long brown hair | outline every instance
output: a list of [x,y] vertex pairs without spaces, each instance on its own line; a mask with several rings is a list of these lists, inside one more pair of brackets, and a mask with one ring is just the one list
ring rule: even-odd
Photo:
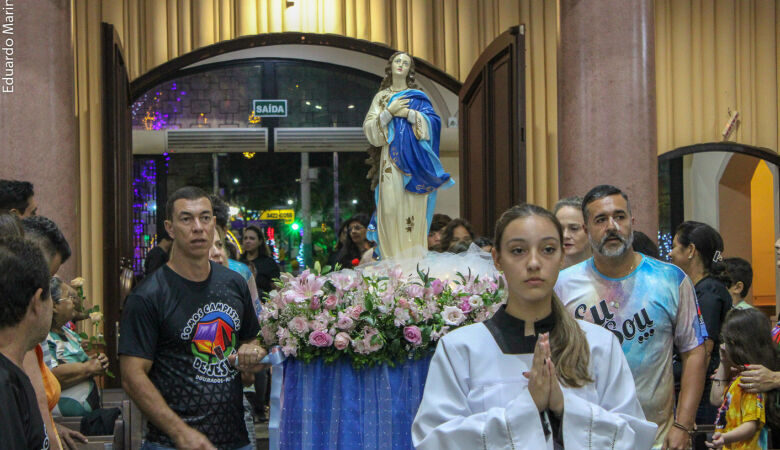
[[[551,356],[561,382],[568,387],[581,387],[594,381],[591,377],[588,369],[590,354],[585,334],[570,313],[566,311],[561,301],[553,293],[551,301],[552,315],[555,323],[550,335],[550,346]],[[501,253],[501,240],[507,226],[515,220],[535,216],[546,218],[555,226],[559,236],[559,243],[563,242],[563,229],[559,221],[550,211],[533,204],[523,204],[513,207],[504,212],[496,223],[494,243],[496,252]]]
[[419,88],[415,80],[416,75],[414,58],[406,52],[400,51],[395,53],[389,58],[385,68],[385,76],[380,85],[380,90],[388,88],[392,85],[392,62],[399,54],[404,54],[410,57],[410,64],[409,71],[406,78],[406,84],[409,89],[419,89]]
[[[726,346],[726,350],[729,363],[736,366],[753,365],[762,365],[773,372],[780,371],[780,353],[771,338],[772,326],[768,318],[759,310],[752,308],[733,309],[727,314],[721,330],[721,340]],[[774,390],[763,393],[766,418],[766,423],[774,427],[780,426],[780,411],[777,406],[778,400],[778,390]]]

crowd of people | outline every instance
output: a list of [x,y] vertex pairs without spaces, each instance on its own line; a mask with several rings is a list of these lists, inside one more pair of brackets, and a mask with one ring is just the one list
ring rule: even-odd
[[[526,203],[509,209],[497,221],[493,239],[476,236],[467,220],[434,214],[428,235],[429,252],[473,251],[472,244],[490,254],[506,281],[507,302],[486,322],[462,327],[442,337],[432,358],[423,398],[411,430],[417,448],[690,448],[768,448],[770,436],[780,438],[780,328],[746,300],[754,277],[748,260],[723,257],[728,251],[718,231],[706,224],[687,220],[676,228],[669,263],[661,261],[653,241],[635,229],[629,197],[617,187],[601,185],[581,197],[563,198],[552,211]],[[228,209],[222,200],[195,187],[176,190],[166,202],[165,230],[145,266],[146,276],[127,298],[120,322],[119,356],[122,385],[150,422],[142,448],[254,448],[252,416],[266,395],[269,373],[262,361],[268,351],[257,344],[258,312],[279,273],[260,227],[244,230],[241,255],[226,241]],[[84,298],[56,273],[72,252],[55,223],[37,214],[38,206],[31,183],[0,179],[0,402],[0,431],[6,448],[72,448],[89,437],[55,423],[53,415],[83,416],[102,412],[95,378],[110,369],[105,354],[86,350],[73,324],[84,318]],[[374,260],[376,244],[367,237],[369,217],[357,214],[343,223],[331,261],[349,269]],[[713,434],[698,432],[697,425],[715,425]],[[775,245],[780,269],[780,239]]]

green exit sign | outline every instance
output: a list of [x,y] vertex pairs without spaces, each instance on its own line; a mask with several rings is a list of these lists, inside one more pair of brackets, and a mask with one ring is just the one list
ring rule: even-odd
[[260,117],[287,117],[287,99],[283,100],[253,100],[253,107],[254,115]]

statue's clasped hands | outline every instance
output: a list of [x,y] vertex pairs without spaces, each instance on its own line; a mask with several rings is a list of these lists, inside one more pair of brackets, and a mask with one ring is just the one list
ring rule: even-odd
[[409,100],[406,98],[401,98],[394,101],[387,107],[387,111],[395,117],[407,117],[409,112],[408,106]]
[[549,332],[539,335],[534,352],[531,370],[522,374],[528,379],[528,390],[538,410],[542,412],[548,409],[552,411],[556,416],[560,417],[563,412],[564,403],[562,391],[557,376],[557,372],[551,358],[549,338]]

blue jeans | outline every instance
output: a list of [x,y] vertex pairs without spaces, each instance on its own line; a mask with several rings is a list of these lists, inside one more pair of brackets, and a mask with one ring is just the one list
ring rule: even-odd
[[[163,446],[152,442],[144,441],[141,447],[141,450],[176,450],[175,448]],[[234,450],[251,450],[252,446],[250,444],[243,447]]]

